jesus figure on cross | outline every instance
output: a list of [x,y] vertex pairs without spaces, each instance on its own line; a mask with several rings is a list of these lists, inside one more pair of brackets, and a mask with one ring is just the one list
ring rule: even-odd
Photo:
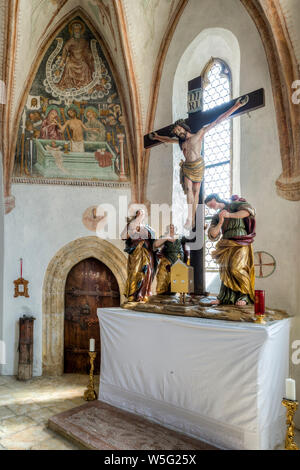
[[197,133],[193,134],[189,126],[182,119],[175,122],[171,134],[176,138],[158,135],[155,131],[151,135],[151,139],[166,143],[174,144],[178,142],[186,161],[181,160],[181,174],[180,178],[182,186],[187,197],[188,209],[188,217],[185,223],[184,227],[189,230],[195,225],[195,220],[201,185],[203,179],[205,163],[201,153],[202,149],[203,139],[206,133],[226,119],[238,109],[246,104],[249,100],[247,95],[244,99],[239,98],[231,108],[222,114],[210,124],[201,128]]

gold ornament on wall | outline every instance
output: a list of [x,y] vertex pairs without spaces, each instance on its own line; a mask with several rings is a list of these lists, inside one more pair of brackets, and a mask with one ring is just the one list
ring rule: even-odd
[[22,275],[23,273],[23,260],[21,257],[20,262],[20,276],[17,280],[13,281],[14,283],[14,296],[15,298],[21,296],[23,296],[29,298],[28,287],[29,281],[24,279]]

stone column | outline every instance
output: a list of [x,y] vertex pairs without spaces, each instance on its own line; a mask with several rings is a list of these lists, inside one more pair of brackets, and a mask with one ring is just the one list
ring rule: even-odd
[[118,134],[117,137],[119,141],[120,147],[120,177],[119,175],[120,181],[126,181],[127,179],[125,172],[124,157],[124,145],[125,135],[123,134]]

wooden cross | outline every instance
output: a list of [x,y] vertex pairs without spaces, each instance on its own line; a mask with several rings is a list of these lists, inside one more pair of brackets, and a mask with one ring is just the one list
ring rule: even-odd
[[[234,99],[229,102],[206,111],[202,111],[203,107],[203,94],[202,77],[200,76],[188,82],[188,118],[184,120],[190,128],[192,133],[196,133],[203,127],[215,121],[219,116],[227,111],[234,105],[238,98]],[[198,250],[191,250],[191,264],[194,268],[195,284],[195,294],[201,295],[205,294],[205,245],[203,248]],[[264,89],[262,88],[242,96],[239,98],[249,97],[248,103],[232,114],[230,118],[245,114],[265,106],[265,96]],[[149,149],[162,143],[162,142],[153,139],[150,134],[144,135],[144,148]],[[156,131],[157,135],[167,136],[171,136],[172,124]],[[204,204],[204,179],[203,179],[200,192],[199,200],[199,204]],[[204,210],[202,223],[204,228]]]

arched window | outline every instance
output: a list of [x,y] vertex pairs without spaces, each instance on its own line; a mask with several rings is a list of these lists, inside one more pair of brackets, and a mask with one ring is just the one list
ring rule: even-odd
[[[232,184],[231,177],[232,147],[232,120],[228,119],[214,128],[205,136],[204,143],[205,177],[205,184],[204,188],[205,196],[211,193],[215,192],[227,200],[230,196]],[[203,110],[206,111],[224,103],[229,102],[232,98],[232,84],[231,71],[225,62],[219,59],[211,59],[204,70],[203,77]],[[206,237],[205,246],[206,252],[205,257],[206,271],[216,271],[218,269],[211,256],[211,253],[214,249],[214,244]],[[206,210],[206,223],[209,223],[214,211]]]

